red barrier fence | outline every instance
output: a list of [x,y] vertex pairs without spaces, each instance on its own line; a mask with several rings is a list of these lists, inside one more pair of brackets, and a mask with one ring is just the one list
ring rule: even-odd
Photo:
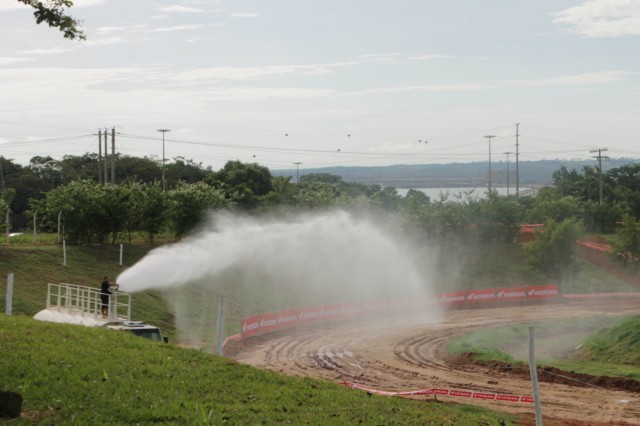
[[433,388],[422,389],[413,391],[408,391],[394,392],[377,390],[348,382],[342,382],[338,384],[351,388],[365,391],[369,393],[387,396],[405,396],[428,395],[437,395],[469,398],[512,402],[533,403],[534,401],[533,397],[527,396],[503,394],[480,392],[465,390]]
[[416,309],[427,309],[437,307],[470,307],[476,305],[491,303],[501,303],[558,298],[559,294],[557,286],[553,285],[543,285],[539,286],[522,286],[502,288],[494,288],[443,293],[423,299],[409,298],[389,300],[375,300],[357,303],[336,304],[296,308],[254,315],[241,320],[243,338],[298,326],[334,320],[347,320],[369,318],[378,314],[401,312]]
[[503,287],[451,292],[438,294],[424,299],[410,298],[387,300],[374,300],[357,303],[336,304],[295,308],[274,312],[259,314],[244,318],[241,322],[242,329],[241,334],[242,338],[281,330],[296,326],[319,323],[325,321],[363,319],[391,313],[422,309],[432,309],[437,307],[464,308],[478,307],[490,304],[495,305],[502,305],[530,301],[570,299],[582,299],[624,297],[640,297],[640,292],[624,293],[566,294],[560,295],[558,286],[553,285],[544,285]]

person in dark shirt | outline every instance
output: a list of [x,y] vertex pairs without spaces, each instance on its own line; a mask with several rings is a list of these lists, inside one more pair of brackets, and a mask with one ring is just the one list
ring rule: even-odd
[[110,296],[112,292],[112,288],[109,282],[108,276],[104,276],[101,285],[101,292],[100,296],[101,300],[101,307],[102,315],[105,319],[108,315],[108,309]]

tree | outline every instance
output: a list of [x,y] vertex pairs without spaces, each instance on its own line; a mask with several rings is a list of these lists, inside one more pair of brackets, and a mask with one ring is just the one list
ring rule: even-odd
[[634,271],[640,263],[640,230],[638,222],[628,214],[623,217],[621,228],[616,232],[617,238],[613,244],[615,259],[625,265],[631,266]]
[[291,182],[292,176],[276,176],[272,178],[272,184],[273,190],[268,193],[267,195],[262,198],[263,203],[263,207],[272,208],[278,206],[288,206],[293,203],[294,187]]
[[201,220],[206,212],[213,209],[225,208],[230,207],[232,203],[229,201],[222,190],[215,188],[203,182],[189,184],[180,182],[176,188],[168,192],[168,209],[167,213],[172,224],[177,237],[182,236],[195,227]]
[[51,189],[61,182],[61,168],[60,163],[49,156],[44,157],[40,156],[31,157],[29,168],[37,177],[51,183]]
[[373,203],[378,206],[385,210],[390,211],[395,211],[399,208],[402,198],[398,194],[396,189],[392,187],[383,187],[385,188],[375,187],[379,190],[374,190],[370,197]]
[[[146,183],[161,182],[162,171],[160,163],[153,159],[146,156],[142,158],[124,155],[118,156],[116,168],[116,182],[141,182]],[[97,173],[95,175],[97,178]]]
[[228,161],[222,169],[207,176],[206,182],[214,186],[220,187],[226,194],[229,199],[244,208],[252,208],[256,207],[261,197],[266,195],[273,190],[272,181],[272,177],[269,169],[256,163],[243,163],[237,160],[235,161]]
[[303,183],[322,182],[332,184],[336,184],[342,182],[342,178],[340,176],[327,173],[312,173],[301,176],[299,181]]
[[543,273],[550,279],[557,280],[560,285],[575,278],[579,270],[579,262],[576,241],[583,231],[582,223],[574,218],[570,218],[559,223],[551,220],[546,223],[543,230],[536,233],[536,238],[531,242],[526,244],[523,249],[527,264],[532,268]]
[[85,153],[84,155],[80,156],[65,155],[60,162],[62,181],[63,184],[68,184],[74,181],[81,180],[91,180],[97,182],[99,181],[99,170],[98,153]]
[[313,182],[299,184],[296,194],[293,196],[298,206],[307,209],[319,209],[337,206],[342,203],[346,202],[346,196],[337,185],[319,181],[311,181]]
[[514,242],[519,229],[518,214],[518,209],[513,200],[508,198],[499,196],[496,191],[490,191],[485,199],[475,201],[473,200],[468,202],[468,213],[473,224],[472,228],[475,232],[477,240],[486,243],[491,243],[504,242],[509,243]]
[[92,181],[86,180],[84,181],[76,181],[64,186],[60,186],[47,193],[44,203],[32,204],[32,210],[44,207],[42,214],[46,216],[45,222],[50,224],[55,222],[59,213],[62,214],[65,232],[65,238],[72,243],[105,243],[110,233],[114,242],[117,233],[125,229],[125,225],[127,218],[128,193],[125,188],[120,186],[102,185]]
[[555,187],[546,187],[541,189],[535,197],[522,197],[521,200],[525,214],[525,223],[543,223],[549,220],[560,222],[573,217],[583,217],[584,204],[578,197],[570,195],[563,196]]
[[58,28],[63,33],[64,38],[73,39],[85,40],[86,37],[81,27],[81,22],[66,14],[65,8],[69,8],[73,6],[73,1],[69,0],[17,0],[35,9],[34,15],[37,24],[44,22],[51,27]]
[[597,201],[589,201],[584,204],[584,221],[585,227],[588,231],[612,233],[616,228],[616,223],[630,210],[623,204],[617,201],[613,201],[600,203]]
[[152,184],[137,182],[130,182],[124,185],[128,190],[128,201],[126,205],[127,211],[127,219],[125,223],[125,230],[128,235],[129,243],[131,243],[131,236],[134,231],[142,231],[147,234],[147,238],[150,242],[154,242],[154,237],[162,228],[165,225],[167,216],[167,198],[166,193],[162,191],[160,182],[156,182]]
[[167,185],[170,187],[174,187],[179,181],[190,183],[195,183],[204,180],[207,175],[211,172],[211,168],[207,169],[203,168],[202,163],[196,163],[192,160],[188,160],[181,156],[174,158],[174,162],[165,165],[165,172]]

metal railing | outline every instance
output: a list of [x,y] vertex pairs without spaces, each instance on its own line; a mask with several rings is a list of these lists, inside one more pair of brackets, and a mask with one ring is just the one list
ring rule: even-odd
[[101,291],[100,289],[64,283],[56,284],[49,283],[47,297],[46,308],[64,313],[86,317],[101,318],[110,321],[130,320],[131,314],[131,294],[115,291],[109,295],[107,316],[103,317],[102,312]]

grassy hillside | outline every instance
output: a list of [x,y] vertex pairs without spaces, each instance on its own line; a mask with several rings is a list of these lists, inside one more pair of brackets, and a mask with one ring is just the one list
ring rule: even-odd
[[588,338],[584,346],[584,353],[590,359],[596,361],[637,366],[640,371],[640,315],[626,317],[621,318],[612,324],[600,330]]
[[22,418],[13,420],[10,424],[225,424],[314,424],[341,425],[364,424],[434,424],[449,425],[472,424],[516,424],[515,419],[507,415],[465,406],[377,396],[316,380],[287,377],[241,365],[225,359],[200,352],[152,342],[128,334],[101,329],[39,322],[29,318],[0,316],[0,390],[20,393],[24,399]]
[[[66,246],[67,263],[64,267],[64,258],[62,246],[51,245],[20,245],[0,246],[0,305],[5,307],[6,279],[8,273],[14,273],[13,313],[32,316],[45,307],[48,283],[68,283],[99,288],[103,276],[108,275],[112,281],[123,271],[143,257],[153,246],[144,244],[138,245],[125,245],[123,252],[123,266],[119,266],[120,254],[119,246],[106,245],[84,246]],[[134,294],[132,316],[159,325],[170,334],[174,329],[173,318],[160,295],[154,292]]]
[[[68,283],[98,287],[103,275],[108,275],[113,279],[148,253],[154,246],[146,244],[124,245],[123,266],[119,266],[120,250],[119,245],[67,246],[67,265],[63,266],[63,248],[54,244],[29,245],[28,238],[23,244],[0,245],[0,307],[5,305],[6,274],[10,272],[14,273],[14,313],[32,316],[45,307],[47,283]],[[446,291],[548,282],[545,278],[526,269],[520,247],[509,244],[488,245],[443,248],[433,269],[433,263],[426,263],[422,272],[426,281],[433,282],[435,291]],[[217,300],[201,288],[183,288],[178,292],[142,292],[134,294],[132,318],[158,325],[174,341],[204,342],[205,346],[213,347],[217,320]],[[250,314],[312,303],[302,295],[290,293],[274,298],[272,289],[266,288],[257,278],[255,282],[242,284],[231,274],[222,290],[228,295],[225,334],[229,335],[239,331],[239,319]],[[575,282],[566,285],[564,292],[601,292],[634,290],[629,284],[585,261],[581,273]],[[176,335],[176,319],[165,300],[182,301],[181,335]],[[255,294],[252,298],[243,297],[249,293]]]
[[477,360],[482,362],[498,360],[514,365],[525,364],[528,360],[528,326],[534,326],[536,331],[536,357],[539,365],[558,368],[562,370],[599,376],[625,377],[640,381],[640,317],[634,316],[616,319],[602,315],[590,317],[566,319],[560,321],[545,321],[532,324],[523,324],[485,329],[462,336],[450,343],[448,349],[452,354],[474,353]]

